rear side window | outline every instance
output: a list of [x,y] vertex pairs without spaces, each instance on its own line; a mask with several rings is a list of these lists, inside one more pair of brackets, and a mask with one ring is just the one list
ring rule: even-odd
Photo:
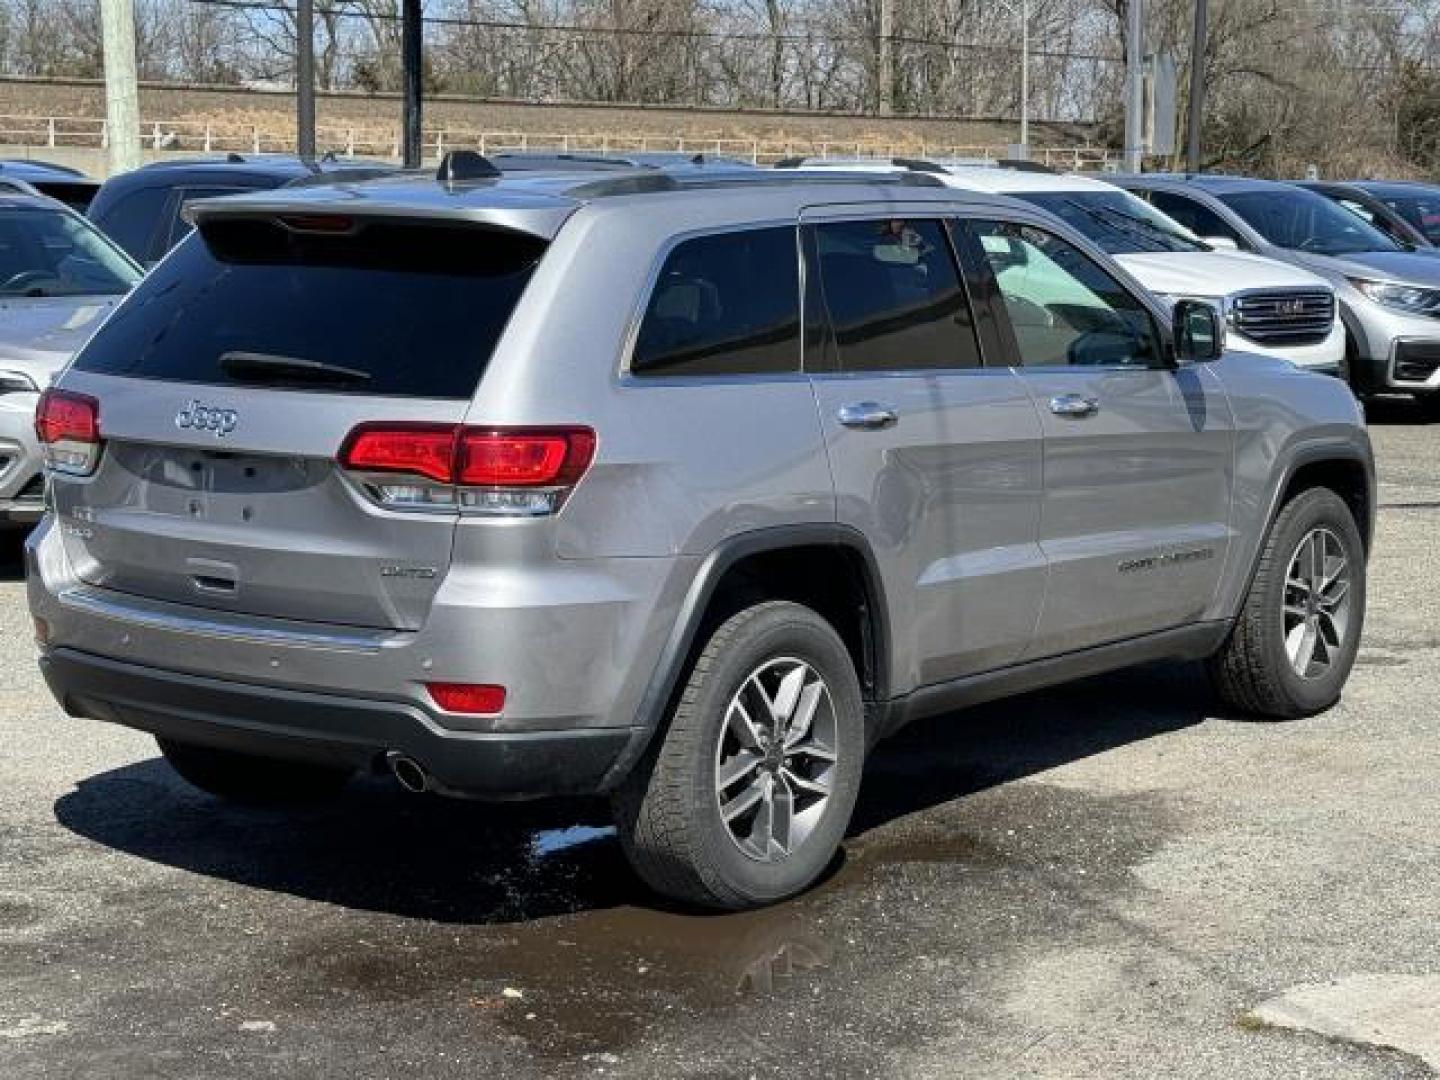
[[138,378],[217,384],[242,384],[401,396],[467,398],[473,392],[494,347],[544,251],[544,242],[528,235],[494,228],[382,221],[360,222],[344,233],[298,232],[269,220],[220,219],[185,240],[114,313],[75,361],[78,370]]
[[822,224],[815,227],[816,249],[839,371],[849,372],[962,369],[980,366],[980,355],[974,319],[942,224],[935,220],[886,219]]
[[254,189],[238,186],[225,187],[189,187],[179,189],[168,216],[168,233],[161,254],[178,243],[194,228],[184,215],[186,208],[194,201],[242,193]]
[[151,257],[150,246],[169,195],[169,189],[164,187],[147,187],[125,194],[94,218],[94,223],[134,259],[143,262]]
[[643,317],[630,364],[632,374],[658,376],[697,376],[792,373],[800,369],[798,281],[798,259],[795,228],[786,226],[745,230],[698,237],[678,243],[664,261]]

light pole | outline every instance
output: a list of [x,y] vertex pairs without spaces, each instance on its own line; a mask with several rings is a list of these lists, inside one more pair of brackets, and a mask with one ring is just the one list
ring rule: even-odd
[[1028,107],[1029,89],[1029,19],[1028,14],[1029,0],[1020,0],[1020,14],[1022,37],[1021,62],[1020,117],[1020,143],[1025,158],[1029,158],[1029,111]]
[[403,132],[402,149],[403,163],[406,168],[419,168],[422,157],[423,60],[423,26],[420,0],[403,0],[402,11],[403,113]]
[[1197,0],[1196,4],[1192,42],[1189,113],[1187,136],[1187,170],[1192,173],[1198,173],[1201,168],[1201,141],[1203,122],[1203,105],[1205,90],[1205,61],[1207,49],[1207,0]]
[[298,0],[296,12],[297,41],[296,62],[297,156],[309,163],[315,156],[314,39],[313,16],[313,0]]
[[1133,173],[1141,171],[1143,161],[1144,141],[1144,85],[1142,68],[1144,27],[1143,0],[1127,0],[1126,61],[1126,90],[1124,163],[1126,171]]
[[135,21],[132,0],[101,0],[102,40],[107,123],[108,168],[111,175],[135,168],[140,164],[138,92],[135,49]]

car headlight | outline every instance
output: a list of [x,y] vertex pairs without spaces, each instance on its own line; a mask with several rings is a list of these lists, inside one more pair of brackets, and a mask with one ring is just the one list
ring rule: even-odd
[[39,388],[33,379],[26,373],[19,371],[0,369],[0,395],[16,392],[38,392]]
[[1388,308],[1408,313],[1435,317],[1440,315],[1440,290],[1365,279],[1349,278],[1350,283],[1368,298]]

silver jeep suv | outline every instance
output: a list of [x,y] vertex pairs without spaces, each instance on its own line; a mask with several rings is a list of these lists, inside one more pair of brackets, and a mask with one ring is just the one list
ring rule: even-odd
[[474,157],[450,162],[442,174],[238,197],[196,206],[197,228],[118,309],[44,399],[37,424],[50,458],[53,508],[28,546],[30,600],[46,678],[68,712],[150,731],[182,776],[216,795],[253,799],[316,794],[365,769],[388,768],[405,788],[495,799],[601,792],[611,797],[625,851],[650,885],[674,897],[724,908],[766,903],[802,890],[830,863],[854,808],[867,747],[911,718],[1147,660],[1207,657],[1226,707],[1281,718],[1313,713],[1336,701],[1358,649],[1375,487],[1368,437],[1348,389],[1276,359],[1224,352],[1215,309],[1185,300],[1170,314],[1095,247],[1040,210],[1004,198],[946,189],[927,177],[691,170],[503,177]]

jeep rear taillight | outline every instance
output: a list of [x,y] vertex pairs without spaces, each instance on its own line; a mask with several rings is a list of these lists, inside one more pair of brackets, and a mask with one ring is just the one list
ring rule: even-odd
[[66,475],[87,476],[94,472],[100,456],[101,444],[98,401],[90,396],[51,388],[42,394],[37,404],[35,418],[35,432],[43,448],[45,464],[52,471]]
[[501,516],[541,516],[557,511],[593,460],[596,441],[593,430],[577,427],[545,428],[474,428],[465,426],[385,424],[362,424],[349,434],[338,458],[344,468],[360,475],[365,490],[380,503],[399,509],[459,509],[471,513]]

